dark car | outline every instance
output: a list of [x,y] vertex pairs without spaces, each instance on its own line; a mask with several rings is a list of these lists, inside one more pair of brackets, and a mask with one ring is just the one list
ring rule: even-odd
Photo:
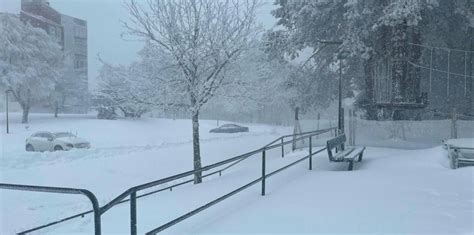
[[213,133],[230,133],[245,132],[249,132],[249,128],[247,127],[240,126],[235,124],[226,124],[214,129],[211,129],[210,132]]

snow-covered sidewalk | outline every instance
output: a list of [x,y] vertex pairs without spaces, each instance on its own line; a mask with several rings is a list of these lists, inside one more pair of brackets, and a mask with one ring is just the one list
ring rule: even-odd
[[448,169],[444,153],[441,147],[424,150],[396,150],[368,148],[363,163],[358,166],[354,172],[338,171],[336,166],[331,166],[324,155],[315,160],[316,170],[307,171],[305,163],[267,182],[267,196],[259,197],[257,187],[247,194],[207,212],[203,215],[172,229],[168,233],[207,233],[218,234],[241,233],[258,234],[263,233],[276,234],[318,233],[327,234],[332,233],[411,234],[474,234],[474,194],[473,190],[474,168],[462,168],[455,170]]
[[[235,234],[239,233],[252,234],[342,233],[405,234],[472,234],[474,213],[473,168],[469,167],[452,170],[448,168],[445,153],[441,147],[423,150],[399,150],[376,148],[368,148],[363,163],[357,165],[354,172],[345,171],[346,165],[329,163],[326,154],[320,154],[315,157],[313,171],[309,171],[306,161],[267,180],[267,196],[261,197],[259,184],[165,231],[164,234]],[[231,171],[197,186],[189,185],[138,200],[139,233],[144,233],[259,177],[259,158],[252,165]],[[129,231],[129,204],[124,204],[114,208],[103,217],[103,229],[105,233],[125,233]],[[50,231],[62,233],[73,231],[91,233],[92,229],[92,221],[90,217],[65,224]],[[280,161],[295,161],[307,152],[300,151],[289,155]]]

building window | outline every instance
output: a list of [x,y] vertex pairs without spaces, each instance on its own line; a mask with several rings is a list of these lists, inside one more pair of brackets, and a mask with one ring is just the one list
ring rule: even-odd
[[75,37],[84,38],[88,37],[87,36],[87,32],[86,29],[77,27],[76,26],[74,30],[75,36]]
[[85,38],[75,38],[75,44],[76,48],[77,48],[81,50],[86,50],[87,46],[87,42]]
[[80,60],[76,60],[75,63],[74,67],[77,69],[81,69],[86,67],[86,65],[87,65],[85,60],[78,59]]

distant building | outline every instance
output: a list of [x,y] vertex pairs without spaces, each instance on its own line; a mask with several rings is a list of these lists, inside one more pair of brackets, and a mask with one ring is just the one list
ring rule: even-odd
[[67,102],[65,111],[70,112],[86,112],[88,107],[83,104],[87,102],[88,84],[88,67],[87,22],[84,20],[62,14],[51,7],[48,0],[21,0],[21,8],[20,17],[22,21],[29,22],[32,26],[42,28],[49,34],[55,37],[66,53],[73,57],[74,68],[77,72],[77,78],[83,80],[77,90],[84,91],[83,94],[68,101]]
[[77,112],[87,112],[88,107],[83,104],[87,102],[88,80],[88,56],[87,33],[87,22],[84,20],[61,14],[61,23],[63,27],[63,40],[64,50],[72,56],[73,56],[73,65],[78,75],[78,79],[83,79],[83,82],[77,84],[79,85],[78,89],[84,91],[83,94],[76,98],[74,103],[82,105],[75,105],[75,107],[71,107],[70,111]]
[[29,23],[33,26],[41,28],[57,39],[61,46],[63,46],[63,27],[61,24],[61,14],[55,10],[49,5],[49,1],[45,0],[21,0],[21,6],[20,19]]
[[83,20],[62,14],[61,17],[61,23],[63,27],[64,50],[70,53],[74,54],[74,67],[77,69],[85,69],[81,72],[85,72],[87,75],[87,56],[88,58],[87,49],[87,22]]

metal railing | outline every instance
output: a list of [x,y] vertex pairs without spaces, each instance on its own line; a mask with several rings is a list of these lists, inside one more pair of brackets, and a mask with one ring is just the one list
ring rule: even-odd
[[[85,189],[69,188],[56,187],[40,186],[27,185],[9,184],[0,183],[0,189],[14,190],[19,191],[29,191],[50,193],[67,194],[81,194],[87,197],[91,202],[93,208],[94,218],[94,227],[95,235],[101,235],[101,224],[100,209],[98,201],[95,195],[91,192]],[[39,228],[32,230],[27,230],[17,234],[25,234],[41,228]],[[42,228],[48,227],[50,225],[46,225],[41,227]]]
[[[305,132],[294,134],[285,135],[278,138],[263,147],[264,148],[265,148],[280,141],[281,147],[281,157],[284,158],[284,139],[290,137],[302,136],[310,134],[322,134],[330,132],[331,130],[335,130],[334,135],[335,137],[337,134],[337,128],[335,127],[331,128],[313,131]],[[211,173],[204,176],[202,177],[208,176],[219,173],[220,176],[223,170],[224,171],[230,168],[248,158],[253,155],[248,155],[248,156],[237,161],[227,166],[220,170]],[[292,138],[291,142],[295,141],[299,141],[297,139],[293,140]]]
[[[293,139],[289,141],[282,141],[281,143],[274,145],[266,146],[256,151],[261,154],[262,160],[262,176],[216,199],[179,217],[146,233],[148,235],[154,235],[204,210],[246,189],[260,182],[261,182],[261,195],[264,196],[266,192],[266,179],[278,173],[307,159],[309,159],[309,170],[312,170],[312,156],[326,150],[325,147],[315,152],[312,151],[312,137],[327,132],[319,132],[315,134],[309,134]],[[266,153],[267,151],[275,148],[282,147],[286,144],[292,143],[295,141],[306,139],[307,137],[309,140],[309,154],[306,156],[298,160],[276,170],[268,174],[266,172]],[[131,226],[135,228],[131,230],[131,234],[136,235],[136,224],[133,224],[133,218],[131,217],[132,222]],[[131,216],[136,216],[136,211],[131,211]],[[332,128],[327,131],[328,132],[332,130]],[[130,208],[133,209],[137,208]]]
[[[262,177],[251,182],[215,200],[152,231],[148,234],[154,234],[167,228],[235,194],[261,181],[262,181],[262,195],[265,195],[265,179],[304,160],[309,158],[309,168],[312,169],[312,155],[316,154],[325,150],[325,148],[312,153],[312,137],[318,135],[333,131],[337,135],[337,128],[328,128],[325,129],[295,134],[281,136],[263,147],[259,149],[203,167],[199,169],[189,171],[147,183],[132,187],[128,189],[105,205],[98,209],[99,217],[116,205],[121,204],[126,202],[130,202],[130,228],[131,234],[137,234],[137,217],[136,212],[137,199],[143,197],[167,190],[171,190],[175,187],[189,183],[194,182],[194,179],[191,179],[149,192],[138,195],[136,194],[140,191],[161,185],[193,175],[197,173],[208,171],[226,165],[231,164],[223,168],[201,176],[204,178],[217,174],[222,175],[222,172],[232,167],[250,157],[260,153],[262,154]],[[281,156],[284,157],[284,146],[295,141],[300,141],[305,139],[309,139],[309,144],[310,154],[301,159],[267,175],[265,173],[265,153],[269,150],[281,147]],[[96,218],[97,210],[94,209],[71,216],[40,226],[24,231],[18,234],[24,234],[38,230],[67,221],[75,218],[82,217],[87,214],[94,212]],[[293,138],[290,140],[284,140],[289,137]]]

